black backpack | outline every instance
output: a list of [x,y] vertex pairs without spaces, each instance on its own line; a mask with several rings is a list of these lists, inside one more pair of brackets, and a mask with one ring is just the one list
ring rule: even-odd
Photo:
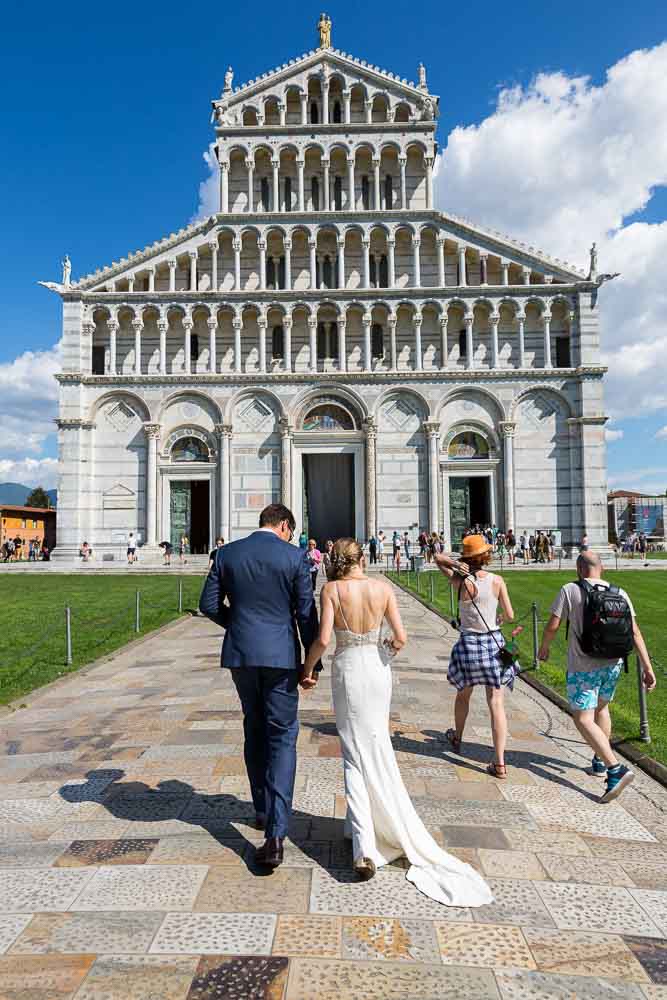
[[629,604],[616,585],[605,587],[598,584],[592,584],[586,580],[577,581],[583,592],[583,621],[582,634],[578,637],[582,652],[595,659],[610,660],[623,658],[627,669],[627,659],[634,647],[633,619]]

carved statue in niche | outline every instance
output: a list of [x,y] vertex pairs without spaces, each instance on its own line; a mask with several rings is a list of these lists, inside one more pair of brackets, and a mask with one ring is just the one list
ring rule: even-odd
[[429,121],[434,120],[434,105],[432,100],[428,97],[425,97],[422,103],[422,120]]

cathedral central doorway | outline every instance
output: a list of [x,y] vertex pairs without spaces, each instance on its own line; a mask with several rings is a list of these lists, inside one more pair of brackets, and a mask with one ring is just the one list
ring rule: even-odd
[[459,548],[465,530],[477,524],[484,526],[491,523],[491,510],[490,481],[487,476],[449,477],[449,493],[450,533],[452,548]]
[[341,537],[355,537],[355,505],[354,454],[304,454],[303,459],[303,527],[309,538],[314,538],[322,549],[327,539],[335,540]]
[[210,530],[210,483],[206,480],[172,480],[170,484],[170,541],[177,552],[183,534],[189,539],[189,551],[193,554],[206,554],[211,547]]

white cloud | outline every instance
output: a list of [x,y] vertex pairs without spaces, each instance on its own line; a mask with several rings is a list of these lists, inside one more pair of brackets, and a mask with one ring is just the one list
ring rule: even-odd
[[58,385],[53,375],[60,370],[60,343],[48,350],[24,352],[11,361],[0,364],[0,481],[11,481],[34,485],[54,486],[56,479],[56,459],[43,456],[46,447],[55,433],[54,418],[57,412]]
[[619,440],[623,438],[625,432],[621,429],[605,428],[605,439],[608,443],[612,443]]
[[211,142],[208,148],[203,154],[203,158],[207,166],[209,173],[205,180],[199,184],[199,202],[196,214],[192,218],[191,222],[197,221],[206,218],[219,212],[220,201],[219,186],[219,172],[218,163],[215,151],[215,143]]
[[29,486],[43,486],[46,490],[57,486],[57,458],[44,458],[36,459],[28,457],[28,458],[14,460],[8,459],[0,459],[0,482],[14,482]]
[[625,225],[623,220],[647,207],[654,189],[667,183],[667,42],[648,50],[637,50],[611,67],[603,84],[595,87],[587,77],[568,78],[564,73],[539,74],[529,86],[501,90],[495,111],[479,124],[454,128],[437,163],[436,196],[439,207],[505,232],[587,269],[590,243],[598,242],[600,271],[620,271],[622,276],[604,287],[600,293],[603,361],[611,367],[607,382],[608,409],[616,416],[634,416],[667,408],[667,393],[660,361],[667,353],[667,291],[664,280],[664,261],[667,255],[667,222],[651,224],[641,222]]
[[661,428],[655,433],[655,438],[660,439],[667,439],[667,424]]
[[628,489],[644,491],[647,495],[656,494],[663,494],[667,488],[667,468],[663,465],[620,470],[608,476],[608,489]]

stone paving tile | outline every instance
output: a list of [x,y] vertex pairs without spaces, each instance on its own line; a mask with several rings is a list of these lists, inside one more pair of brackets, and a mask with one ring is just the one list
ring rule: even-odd
[[576,833],[539,830],[535,832],[526,832],[518,830],[507,831],[507,836],[511,843],[511,848],[515,850],[575,857],[576,856],[589,857],[591,852],[589,843]]
[[310,911],[314,913],[325,913],[352,916],[377,916],[402,918],[462,920],[470,920],[470,912],[467,908],[445,907],[423,895],[405,879],[405,872],[381,870],[370,882],[359,882],[357,876],[350,870],[336,870],[331,872],[315,869],[312,874],[312,889],[310,899]]
[[8,913],[0,915],[0,954],[6,952],[29,923],[32,918],[31,914],[16,914]]
[[88,912],[76,913],[69,912],[53,914],[37,913],[9,951],[13,954],[43,954],[54,953],[67,954],[146,953],[164,917],[163,913],[143,912]]
[[647,1000],[667,1000],[667,986],[646,984],[642,986],[642,991],[643,997],[647,998]]
[[595,885],[605,885],[634,886],[633,881],[619,864],[615,862],[598,859],[593,863],[588,858],[576,858],[545,854],[539,854],[538,859],[549,876],[553,881],[580,883]]
[[[458,779],[465,782],[493,782],[495,785],[496,780],[486,773],[485,767],[474,763],[463,765],[455,765],[455,772]],[[508,776],[505,780],[513,785],[518,784],[535,785],[535,778],[529,771],[507,765],[507,772]],[[489,750],[487,757],[487,762],[492,759],[492,752]]]
[[[565,931],[526,927],[522,931],[540,971],[577,976],[599,976],[602,972],[608,979],[641,982],[649,980],[642,967],[622,938],[618,935],[593,933],[584,931]],[[643,941],[650,939],[636,939]]]
[[287,980],[288,962],[287,957],[277,956],[265,958],[249,957],[205,956],[200,960],[190,990],[187,995],[187,1000],[242,1000],[247,997],[256,1000],[282,1000]]
[[198,912],[220,912],[222,907],[231,912],[268,913],[307,913],[311,881],[311,871],[304,869],[282,867],[269,875],[257,875],[246,870],[221,866],[210,868],[193,907]]
[[4,783],[0,783],[0,800],[24,799],[48,797],[57,792],[61,785],[60,781],[38,781],[28,783],[22,782]]
[[416,965],[411,963],[334,961],[321,959],[298,958],[291,961],[290,976],[285,1000],[439,1000],[443,997],[452,1000],[496,1000],[499,996],[492,972],[483,969],[446,967],[429,964]]
[[274,955],[293,956],[307,955],[314,958],[341,957],[342,941],[342,917],[316,914],[310,914],[305,916],[279,915],[272,950]]
[[82,954],[74,956],[24,956],[19,959],[14,956],[0,956],[0,979],[2,1000],[70,1000],[77,988],[87,975],[94,961],[94,956]]
[[128,820],[117,820],[112,818],[87,822],[70,822],[58,827],[48,839],[52,842],[60,843],[86,839],[95,840],[112,840],[117,839],[127,832],[131,825]]
[[76,994],[76,1000],[159,1000],[185,1000],[198,963],[197,956],[152,956],[110,955],[97,958],[84,983]]
[[480,849],[478,853],[483,873],[487,876],[541,880],[549,877],[535,855],[529,852]]
[[[667,892],[658,890],[634,889],[629,892],[648,914],[659,929],[663,937],[667,937]],[[630,932],[630,927],[626,929]]]
[[627,933],[660,938],[661,933],[656,924],[650,918],[647,912],[648,899],[641,907],[630,892],[645,894],[646,890],[629,890],[623,887],[582,885],[569,883],[544,882],[535,884],[557,927],[566,930],[581,930],[614,933]]
[[[208,870],[205,866],[190,865],[186,866],[120,866],[104,867],[97,870],[70,908],[74,910],[165,910],[190,911]],[[58,874],[79,874],[79,871],[57,870]]]
[[494,968],[508,967],[533,969],[537,967],[523,933],[519,928],[505,925],[482,925],[474,923],[453,923],[436,921],[435,926],[439,947],[443,963],[449,965],[468,965],[477,967]]
[[482,827],[449,825],[442,828],[443,844],[446,848],[454,847],[487,849],[492,850],[511,850],[513,831],[504,832],[498,828],[490,826]]
[[276,925],[277,917],[271,914],[225,913],[167,913],[150,949],[151,954],[195,954],[270,955]]
[[196,864],[201,865],[242,865],[249,849],[248,845],[236,840],[221,842],[203,830],[190,833],[164,837],[158,840],[155,848],[147,859],[147,864],[152,865]]
[[383,917],[351,917],[343,919],[342,954],[344,959],[426,962],[437,962],[439,958],[439,950],[433,924],[429,921],[404,919],[400,920]]
[[19,869],[17,870],[5,869],[0,878],[0,912],[66,911],[93,876],[93,871],[79,871],[48,868]]
[[597,808],[585,808],[583,802],[581,807],[564,809],[553,805],[527,803],[527,808],[534,818],[542,825],[556,829],[611,838],[630,839],[641,841],[655,841],[655,837],[636,820],[621,806],[616,804],[601,806]]
[[647,859],[637,860],[626,860],[627,854],[618,852],[618,859],[623,869],[637,887],[663,890],[667,890],[667,855],[661,860],[655,861],[650,854]]
[[50,867],[68,846],[67,842],[54,843],[26,841],[22,842],[0,842],[0,868],[23,868]]
[[555,925],[537,890],[540,883],[534,883],[528,880],[515,879],[487,878],[494,895],[494,902],[472,910],[472,920],[479,923],[550,926]]
[[149,840],[119,839],[115,840],[81,840],[72,842],[55,863],[55,867],[84,867],[98,865],[135,865],[144,864],[157,844],[157,839]]
[[659,984],[667,984],[667,941],[640,937],[624,936],[625,943],[653,982]]
[[457,780],[447,780],[432,778],[426,780],[426,794],[436,799],[462,801],[466,800],[479,802],[486,801],[497,801],[502,800],[501,790],[495,783],[484,784],[480,782],[465,782]]
[[502,1000],[617,1000],[621,997],[625,1000],[642,1000],[643,995],[639,985],[599,978],[595,979],[517,970],[509,970],[496,972],[496,979]]

